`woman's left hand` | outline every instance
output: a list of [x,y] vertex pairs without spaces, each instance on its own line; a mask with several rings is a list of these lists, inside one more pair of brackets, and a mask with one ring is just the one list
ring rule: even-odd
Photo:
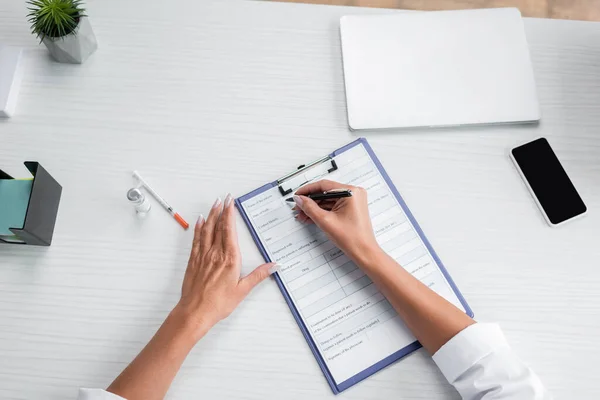
[[228,195],[223,205],[218,198],[205,221],[201,215],[196,224],[192,248],[183,283],[181,299],[154,336],[140,353],[109,387],[108,391],[127,399],[159,400],[163,399],[171,383],[186,357],[197,342],[214,324],[228,316],[256,285],[269,276],[275,269],[275,264],[263,264],[247,276],[241,279],[241,257],[237,239],[234,210],[232,198]]
[[272,263],[264,264],[258,267],[251,273],[245,277],[241,277],[241,256],[238,242],[233,202],[229,194],[223,204],[218,198],[205,221],[201,215],[196,224],[192,248],[183,283],[181,299],[176,307],[185,317],[187,322],[195,329],[198,338],[219,321],[227,317],[250,292],[257,285],[265,279],[276,270],[276,264]]

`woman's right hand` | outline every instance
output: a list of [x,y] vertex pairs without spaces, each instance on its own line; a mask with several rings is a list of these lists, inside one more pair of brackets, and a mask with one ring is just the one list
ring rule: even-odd
[[[360,187],[350,186],[327,180],[322,180],[299,188],[294,197],[299,214],[297,218],[303,222],[314,222],[320,229],[324,231],[337,247],[356,262],[360,263],[371,255],[380,250],[374,234],[368,208],[367,194],[366,190]],[[328,191],[335,189],[348,189],[352,191],[353,196],[330,201],[317,203],[305,195]]]

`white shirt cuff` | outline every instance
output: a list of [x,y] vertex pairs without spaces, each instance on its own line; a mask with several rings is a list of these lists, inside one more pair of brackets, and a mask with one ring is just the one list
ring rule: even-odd
[[476,323],[467,327],[456,335],[445,344],[433,355],[433,359],[449,383],[455,382],[457,378],[483,358],[501,348],[510,348],[498,324],[481,323]]
[[126,400],[124,398],[114,394],[101,389],[87,389],[81,388],[79,392],[78,400]]

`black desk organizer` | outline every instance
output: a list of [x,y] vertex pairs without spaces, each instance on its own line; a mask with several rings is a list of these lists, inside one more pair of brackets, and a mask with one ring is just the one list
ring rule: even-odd
[[[30,196],[23,227],[11,227],[8,229],[16,235],[20,242],[8,241],[0,238],[0,242],[15,244],[21,244],[47,246],[51,245],[58,210],[62,189],[61,185],[37,162],[28,161],[24,163],[26,167],[34,177]],[[0,170],[0,179],[15,179],[1,170]]]

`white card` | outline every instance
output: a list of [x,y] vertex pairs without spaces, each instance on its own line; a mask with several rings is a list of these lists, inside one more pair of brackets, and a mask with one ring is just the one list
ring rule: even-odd
[[21,84],[22,70],[21,66],[22,50],[18,48],[0,45],[0,117],[9,117],[14,114],[16,107],[19,89]]

